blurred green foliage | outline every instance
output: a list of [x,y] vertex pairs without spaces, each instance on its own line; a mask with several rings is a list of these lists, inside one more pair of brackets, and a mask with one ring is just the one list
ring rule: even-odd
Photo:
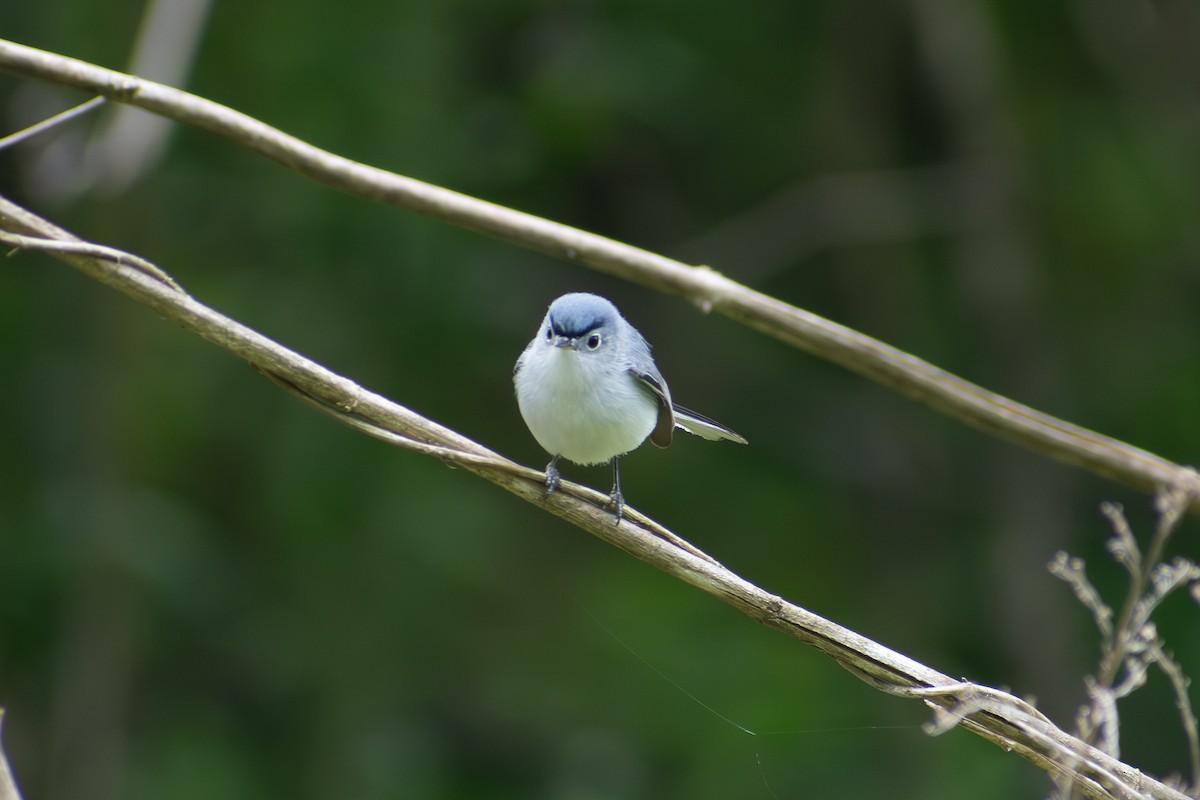
[[[365,438],[305,409],[239,362],[48,258],[23,253],[0,264],[0,698],[7,708],[6,743],[28,798],[712,798],[1036,796],[1049,788],[1037,769],[963,732],[926,738],[921,708],[875,693],[823,658],[464,473]],[[1197,112],[1200,21],[1188,2],[1123,0],[695,3],[672,0],[473,3],[262,2],[214,6],[188,88],[340,154],[701,264],[873,335],[1023,402],[1186,463],[1200,453],[1200,141]],[[534,467],[546,461],[515,412],[510,368],[551,298],[571,289],[605,293],[647,334],[678,399],[747,435],[747,449],[684,439],[663,453],[648,447],[625,460],[626,498],[755,582],[950,674],[1013,688],[1068,727],[1097,652],[1089,617],[1044,567],[1059,548],[1084,556],[1105,595],[1119,600],[1123,574],[1106,556],[1099,500],[1123,501],[1142,533],[1153,523],[1147,498],[986,437],[874,385],[666,297],[422,218],[335,193],[206,134],[181,128],[150,175],[121,194],[64,195],[72,173],[37,171],[47,139],[0,154],[2,190],[81,235],[156,261],[201,300],[380,392]],[[140,20],[136,6],[60,0],[0,10],[8,38],[121,69]],[[1124,757],[1155,775],[1187,768],[1166,684],[1157,679],[1125,705]],[[5,131],[84,99],[64,90],[0,75]],[[1200,675],[1200,610],[1180,597],[1163,609],[1160,627],[1190,675]],[[60,146],[101,126],[110,109],[59,134]],[[1198,555],[1196,523],[1187,521],[1172,551]],[[567,477],[606,488],[606,470],[568,469]]]

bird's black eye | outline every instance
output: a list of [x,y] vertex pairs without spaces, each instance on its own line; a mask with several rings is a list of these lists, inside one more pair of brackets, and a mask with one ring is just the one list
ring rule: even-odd
[[586,342],[588,349],[595,350],[600,346],[602,340],[600,334],[596,333],[592,333],[588,338]]
[[552,340],[553,336],[552,328],[548,326],[545,332],[545,337],[547,341]]

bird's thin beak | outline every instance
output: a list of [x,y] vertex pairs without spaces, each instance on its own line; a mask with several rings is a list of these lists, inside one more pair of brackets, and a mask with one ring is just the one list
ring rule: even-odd
[[563,336],[557,336],[553,342],[553,346],[561,348],[564,347],[574,347],[575,341],[571,337]]

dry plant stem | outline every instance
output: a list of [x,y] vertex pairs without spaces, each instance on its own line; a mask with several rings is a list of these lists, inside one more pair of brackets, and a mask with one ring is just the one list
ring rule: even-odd
[[[1152,588],[1154,571],[1160,568],[1167,543],[1178,524],[1182,513],[1200,492],[1200,479],[1193,470],[1181,470],[1174,481],[1160,489],[1156,498],[1158,522],[1148,550],[1143,556],[1120,505],[1106,503],[1100,508],[1112,525],[1115,533],[1109,549],[1130,574],[1130,585],[1116,625],[1111,634],[1105,636],[1106,647],[1096,679],[1100,686],[1111,689],[1117,680],[1122,665],[1131,654],[1131,643],[1143,637],[1143,628],[1149,623],[1150,613],[1172,589],[1158,590]],[[1179,573],[1182,580],[1190,573]]]
[[[576,261],[654,289],[682,296],[706,312],[715,310],[732,319],[894,389],[923,404],[1001,438],[1150,492],[1171,481],[1179,466],[1153,454],[1038,411],[977,386],[916,357],[833,322],[747,288],[706,267],[696,267],[599,236],[343,158],[303,142],[244,114],[182,91],[63,56],[0,40],[0,69],[77,88],[135,106],[226,137],[240,145],[339,190],[428,215],[550,255]],[[1192,510],[1200,511],[1200,500],[1193,500]]]
[[1152,655],[1154,660],[1164,672],[1175,695],[1176,705],[1179,712],[1186,739],[1191,767],[1191,793],[1200,797],[1200,724],[1192,708],[1188,688],[1191,680],[1184,672],[1180,664],[1156,642],[1153,646]]
[[41,134],[59,125],[83,115],[107,102],[105,97],[96,97],[85,102],[12,134],[0,138],[0,149],[4,149]]
[[597,492],[594,505],[567,491],[544,495],[541,473],[518,466],[475,442],[363,388],[204,305],[166,281],[161,270],[146,271],[136,266],[141,260],[114,256],[109,249],[82,243],[63,230],[0,197],[0,228],[24,236],[27,247],[42,239],[81,244],[77,247],[49,247],[48,253],[245,360],[349,424],[378,437],[458,465],[559,516],[607,542],[725,602],[760,623],[817,648],[870,685],[898,696],[914,698],[943,710],[936,732],[958,724],[1010,751],[1014,751],[1056,776],[1066,776],[1093,797],[1186,800],[1181,794],[1060,730],[1022,701],[1004,692],[955,680],[751,584],[693,548],[678,546],[640,515],[631,514],[617,527],[605,506],[606,498]]
[[1145,592],[1153,562],[1146,562],[1142,558],[1131,529],[1119,505],[1105,502],[1100,508],[1114,528],[1115,536],[1122,546],[1118,549],[1110,547],[1116,559],[1125,566],[1130,575],[1131,582],[1118,620],[1113,628],[1107,633],[1102,629],[1104,635],[1104,651],[1095,680],[1098,685],[1105,688],[1112,687],[1128,654],[1129,643],[1138,632],[1140,625],[1133,625],[1133,614]]
[[[1169,564],[1162,562],[1167,542],[1200,489],[1200,476],[1193,469],[1181,470],[1174,482],[1161,488],[1154,500],[1159,519],[1148,550],[1144,555],[1120,505],[1103,503],[1101,509],[1114,531],[1106,546],[1114,558],[1128,573],[1131,581],[1120,613],[1114,625],[1112,608],[1105,604],[1086,575],[1083,561],[1060,552],[1050,565],[1050,572],[1068,583],[1079,600],[1091,611],[1101,635],[1101,657],[1096,676],[1085,679],[1089,701],[1078,710],[1075,736],[1114,757],[1120,757],[1120,721],[1118,703],[1145,684],[1150,664],[1157,664],[1166,677],[1174,694],[1188,746],[1193,793],[1200,792],[1200,729],[1191,707],[1186,674],[1165,648],[1164,643],[1152,621],[1153,612],[1172,592],[1200,581],[1200,568],[1185,558],[1177,558]],[[1085,788],[1070,778],[1059,781],[1059,798],[1074,798]]]

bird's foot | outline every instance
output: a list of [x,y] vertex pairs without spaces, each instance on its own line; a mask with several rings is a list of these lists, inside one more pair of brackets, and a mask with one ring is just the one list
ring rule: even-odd
[[557,466],[558,456],[555,456],[546,467],[545,472],[546,476],[545,481],[547,495],[551,494],[558,489],[560,482],[560,474]]
[[615,514],[615,518],[614,525],[618,526],[623,518],[625,503],[622,492],[618,486],[614,486],[610,496],[610,505],[614,506]]

